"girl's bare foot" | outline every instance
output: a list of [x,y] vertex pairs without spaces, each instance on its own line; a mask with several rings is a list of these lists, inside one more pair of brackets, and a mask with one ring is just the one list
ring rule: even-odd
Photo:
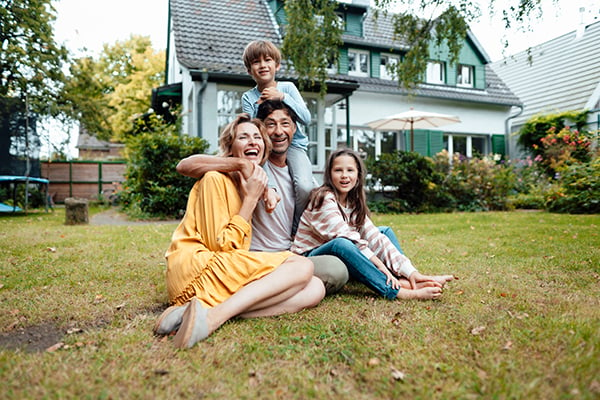
[[[427,287],[443,287],[441,286],[443,285],[436,281],[432,280],[428,281],[422,281],[416,282],[416,289],[419,289]],[[403,278],[399,279],[399,283],[400,281],[401,288],[406,289],[412,290],[410,283],[407,279]]]
[[442,289],[437,286],[432,286],[430,287],[425,287],[418,289],[413,290],[401,288],[398,292],[397,298],[401,299],[407,299],[430,300],[439,298],[442,294]]
[[454,275],[437,275],[433,276],[426,276],[431,280],[440,283],[442,286],[451,281],[455,279]]

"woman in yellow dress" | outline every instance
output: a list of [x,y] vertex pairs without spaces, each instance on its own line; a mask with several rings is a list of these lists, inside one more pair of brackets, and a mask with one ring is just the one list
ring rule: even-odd
[[154,327],[154,332],[162,335],[177,331],[173,341],[176,347],[187,348],[204,339],[232,317],[254,317],[279,315],[283,313],[294,312],[317,305],[325,295],[323,283],[313,276],[313,266],[310,260],[287,251],[281,252],[249,252],[251,236],[251,215],[258,202],[267,193],[267,177],[263,169],[258,166],[267,159],[271,146],[262,121],[250,118],[247,114],[240,114],[234,121],[225,127],[218,141],[222,156],[251,159],[255,167],[250,176],[246,178],[239,172],[209,172],[196,182],[190,193],[185,215],[173,234],[171,244],[166,253],[167,265],[167,287],[171,306],[160,316]]

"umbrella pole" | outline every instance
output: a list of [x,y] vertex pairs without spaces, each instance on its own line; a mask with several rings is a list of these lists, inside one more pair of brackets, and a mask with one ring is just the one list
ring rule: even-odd
[[410,139],[410,149],[412,153],[414,150],[414,134],[413,121],[411,121]]

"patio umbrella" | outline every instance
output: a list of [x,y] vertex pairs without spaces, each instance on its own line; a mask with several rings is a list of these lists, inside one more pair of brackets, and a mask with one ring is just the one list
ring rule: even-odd
[[414,128],[422,129],[438,127],[454,123],[460,122],[460,119],[456,116],[415,110],[411,108],[410,110],[367,123],[370,128],[374,130],[385,131],[393,131],[410,129],[410,141],[411,151],[414,151]]

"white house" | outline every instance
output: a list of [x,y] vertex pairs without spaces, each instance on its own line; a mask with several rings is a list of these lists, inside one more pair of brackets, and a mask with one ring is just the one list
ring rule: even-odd
[[[385,65],[399,60],[408,49],[404,44],[393,40],[391,17],[380,15],[376,21],[367,0],[341,1],[337,12],[346,26],[338,64],[332,71],[326,96],[322,99],[317,92],[301,92],[313,116],[308,132],[311,142],[309,152],[315,172],[321,172],[330,150],[347,143],[356,149],[373,156],[397,149],[408,149],[408,132],[375,133],[366,126],[368,122],[413,108],[458,116],[462,122],[433,130],[415,131],[415,151],[431,156],[444,149],[470,156],[494,152],[505,154],[509,120],[513,106],[522,106],[520,101],[489,66],[489,58],[473,34],[469,33],[457,64],[450,64],[446,54],[437,55],[433,50],[425,83],[418,86],[410,95],[388,76]],[[159,112],[172,101],[182,104],[184,133],[202,137],[209,141],[212,151],[217,149],[218,131],[241,110],[241,94],[255,85],[243,65],[241,56],[245,45],[252,40],[265,39],[280,45],[282,41],[280,25],[285,22],[282,0],[204,0],[170,0],[167,85],[154,91],[153,108]],[[283,66],[278,80],[296,80]]]
[[[515,132],[530,118],[539,114],[550,114],[568,111],[589,111],[587,128],[591,131],[600,129],[600,21],[586,26],[582,25],[576,30],[533,47],[529,51],[525,51],[492,64],[492,68],[523,102],[522,110],[511,122],[511,131]],[[516,146],[516,138],[510,137],[510,154],[516,154],[519,150]]]

